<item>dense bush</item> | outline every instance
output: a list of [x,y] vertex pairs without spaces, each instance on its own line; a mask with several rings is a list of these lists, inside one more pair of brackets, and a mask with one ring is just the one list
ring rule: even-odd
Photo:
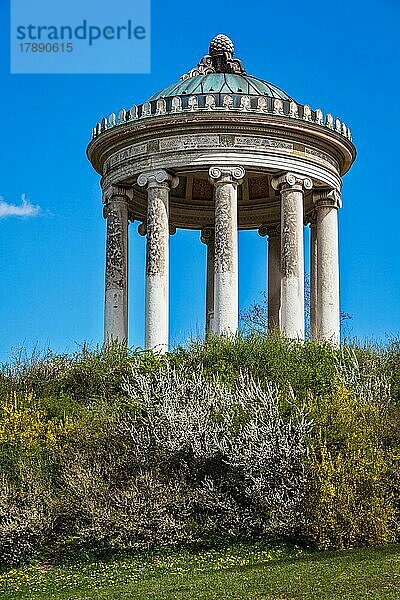
[[360,365],[355,352],[346,352],[346,361],[337,364],[332,393],[317,398],[311,395],[308,405],[314,425],[314,434],[310,444],[310,452],[307,464],[307,476],[309,491],[304,512],[306,517],[305,536],[321,548],[381,544],[395,541],[399,531],[398,501],[400,489],[398,482],[400,439],[394,427],[400,423],[399,406],[393,403],[388,376],[378,374],[373,370],[364,370]]
[[67,546],[140,547],[194,543],[214,543],[222,539],[275,538],[323,548],[386,543],[399,539],[400,353],[397,341],[386,348],[302,344],[275,336],[248,335],[232,339],[211,337],[163,356],[127,349],[119,345],[95,351],[84,348],[73,357],[49,355],[4,366],[0,375],[0,564],[18,563],[39,552],[51,560]]

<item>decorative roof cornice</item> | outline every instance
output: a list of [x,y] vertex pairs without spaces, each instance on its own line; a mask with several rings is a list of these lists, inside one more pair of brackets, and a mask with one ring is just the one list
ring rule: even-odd
[[118,114],[111,113],[109,117],[105,117],[92,129],[92,139],[96,138],[109,129],[122,126],[133,121],[152,119],[169,115],[173,116],[178,114],[198,112],[203,113],[224,113],[247,114],[270,115],[290,121],[305,121],[335,132],[352,141],[352,135],[348,126],[338,118],[334,118],[329,112],[325,117],[320,109],[312,110],[309,105],[300,105],[293,101],[284,100],[267,96],[254,96],[239,94],[199,94],[192,96],[177,96],[170,98],[161,98],[154,101],[148,101],[141,105],[133,105],[128,111],[121,109]]

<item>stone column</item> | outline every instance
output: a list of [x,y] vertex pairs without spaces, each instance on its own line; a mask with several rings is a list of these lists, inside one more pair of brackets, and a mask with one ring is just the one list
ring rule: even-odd
[[127,343],[128,335],[128,206],[129,201],[132,197],[132,190],[123,186],[110,186],[103,191],[104,215],[107,220],[105,289],[104,334],[104,343],[106,344],[114,340]]
[[213,332],[214,310],[214,274],[215,252],[215,240],[214,227],[210,226],[205,226],[201,232],[201,240],[207,247],[206,281],[206,335]]
[[147,186],[147,212],[146,231],[147,235],[146,242],[146,285],[145,308],[145,348],[162,352],[168,351],[169,318],[169,191],[178,185],[178,179],[163,170],[142,173],[137,180],[138,186]]
[[317,302],[318,288],[317,277],[318,273],[317,264],[317,236],[316,215],[316,211],[313,211],[309,218],[310,232],[310,336],[313,341],[317,341]]
[[280,228],[280,224],[275,224],[268,226],[264,225],[259,228],[259,234],[263,236],[268,236],[268,323],[268,329],[271,330],[279,328],[280,318],[281,289],[280,258],[281,247]]
[[311,179],[291,173],[287,173],[281,176],[273,178],[272,183],[273,189],[280,190],[281,200],[281,330],[285,336],[296,339],[304,339],[304,270],[303,225],[304,217],[303,200],[304,190],[309,190],[313,187]]
[[238,237],[237,214],[237,188],[246,173],[241,166],[231,167],[224,167],[214,166],[209,169],[209,178],[214,186],[215,206],[215,264],[214,317],[214,331],[218,334],[236,334],[238,326]]
[[314,193],[314,204],[316,212],[317,252],[317,330],[316,334],[319,340],[325,340],[336,344],[340,344],[340,319],[339,296],[339,266],[338,243],[338,209],[341,205],[340,195],[337,190],[319,190]]
[[280,226],[279,225],[273,225],[267,228],[268,244],[268,328],[271,330],[279,328],[280,324],[281,287],[281,237]]

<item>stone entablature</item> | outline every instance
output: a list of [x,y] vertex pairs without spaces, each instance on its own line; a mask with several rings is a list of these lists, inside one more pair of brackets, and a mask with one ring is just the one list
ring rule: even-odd
[[226,135],[208,134],[187,134],[189,135],[169,136],[162,137],[156,146],[151,142],[134,144],[116,152],[105,160],[103,174],[107,175],[112,170],[130,161],[135,161],[142,156],[148,156],[161,153],[165,155],[172,153],[176,156],[176,152],[200,151],[212,149],[246,151],[266,153],[278,151],[285,154],[309,158],[328,167],[333,167],[337,172],[339,168],[338,161],[327,153],[313,146],[288,141],[271,136],[239,135],[230,136],[228,141]]
[[[137,122],[110,129],[90,143],[89,152],[92,163],[102,175],[102,186],[122,184],[133,186],[133,199],[129,207],[134,219],[141,221],[145,218],[147,200],[144,191],[136,185],[136,177],[142,172],[151,169],[167,169],[179,176],[181,181],[179,188],[172,190],[170,197],[170,217],[175,227],[201,229],[213,220],[212,190],[207,183],[207,175],[210,164],[242,164],[246,171],[246,177],[239,191],[239,229],[258,228],[266,218],[279,219],[279,204],[277,195],[268,183],[276,172],[293,171],[312,177],[316,186],[341,188],[341,175],[346,172],[354,159],[352,143],[342,136],[338,136],[326,129],[315,131],[315,126],[304,121],[296,123],[283,121],[279,123],[267,116],[262,119],[256,115],[243,115],[235,119],[229,115],[204,114],[199,115],[195,113],[172,120],[168,117]],[[310,211],[311,201],[306,194],[305,209]]]
[[193,96],[178,96],[170,98],[162,98],[139,105],[133,105],[129,110],[121,109],[118,114],[112,113],[96,124],[92,131],[92,140],[110,128],[122,126],[127,123],[138,120],[161,117],[165,115],[177,115],[181,113],[204,112],[255,113],[261,116],[266,115],[293,120],[305,121],[321,127],[329,129],[343,136],[352,141],[351,129],[344,122],[328,113],[324,116],[321,109],[312,110],[309,105],[302,105],[292,101],[266,96],[254,96],[238,94],[197,94]]

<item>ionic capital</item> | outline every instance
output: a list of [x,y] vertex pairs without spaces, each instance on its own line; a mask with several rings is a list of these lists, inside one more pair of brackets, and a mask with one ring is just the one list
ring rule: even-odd
[[304,225],[307,226],[308,224],[311,228],[316,226],[317,222],[317,219],[316,210],[312,210],[312,211],[305,215],[304,221]]
[[147,223],[148,222],[144,221],[138,225],[138,231],[139,235],[143,237],[147,235]]
[[228,167],[212,166],[209,170],[209,178],[210,182],[214,185],[219,185],[229,183],[237,186],[241,184],[243,179],[245,175],[245,171],[243,167],[239,166]]
[[259,227],[258,232],[260,236],[271,238],[273,237],[277,237],[281,236],[280,223],[274,223],[276,224],[266,225],[264,224]]
[[318,189],[313,192],[313,204],[316,209],[323,207],[332,207],[338,209],[342,207],[341,194],[337,189],[327,188],[329,189]]
[[290,189],[302,191],[305,190],[312,190],[313,184],[311,178],[300,175],[290,172],[281,175],[273,178],[271,182],[273,189],[278,190],[286,190]]
[[201,236],[200,238],[202,243],[208,245],[213,242],[214,242],[215,238],[215,228],[212,226],[205,226],[201,231]]
[[157,170],[145,172],[140,174],[137,179],[137,184],[141,187],[147,186],[147,188],[165,188],[172,189],[177,187],[179,183],[179,178],[170,174],[166,171],[161,169],[162,170]]
[[107,205],[111,202],[130,202],[133,198],[133,188],[129,186],[117,185],[110,185],[103,189],[103,194],[102,198],[103,204]]

